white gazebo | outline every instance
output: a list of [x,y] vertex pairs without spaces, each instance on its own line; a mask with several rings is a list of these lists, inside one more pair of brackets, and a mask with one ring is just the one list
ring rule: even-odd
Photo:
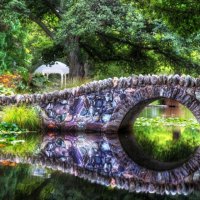
[[55,61],[54,64],[50,65],[52,64],[42,65],[36,69],[34,73],[40,73],[47,76],[48,79],[49,75],[50,74],[60,74],[61,76],[61,87],[64,86],[66,86],[66,80],[69,73],[69,67],[65,64],[61,62],[57,61]]

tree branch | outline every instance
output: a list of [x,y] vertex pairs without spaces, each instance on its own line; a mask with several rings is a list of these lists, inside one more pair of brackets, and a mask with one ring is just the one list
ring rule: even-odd
[[155,6],[154,6],[155,8],[159,10],[159,12],[162,11],[170,13],[175,12],[173,13],[183,14],[187,14],[185,13],[190,14],[199,14],[200,11],[198,7],[191,8],[187,8],[187,11],[185,8],[185,10],[180,8],[172,7]]
[[34,18],[34,17],[30,15],[29,17],[30,19],[31,20],[39,25],[43,30],[46,34],[48,36],[52,39],[54,39],[54,35],[42,21],[37,18]]
[[62,16],[61,15],[52,4],[49,0],[43,0],[44,2],[56,16],[60,19],[62,19]]
[[31,13],[32,12],[29,12],[25,13],[24,10],[16,6],[13,7],[13,8],[15,11],[16,12],[22,15],[23,16],[27,17],[28,18],[32,21],[39,25],[46,34],[46,35],[52,39],[54,39],[54,35],[44,23],[38,18],[34,17]]
[[101,52],[96,49],[97,48],[92,47],[89,45],[85,43],[81,42],[79,42],[81,47],[88,53],[88,55],[94,59],[96,59],[100,60],[104,62],[115,61],[124,61],[129,62],[129,63],[134,61],[134,59],[130,56],[121,55],[117,54],[119,55],[113,54],[111,55],[105,52]]

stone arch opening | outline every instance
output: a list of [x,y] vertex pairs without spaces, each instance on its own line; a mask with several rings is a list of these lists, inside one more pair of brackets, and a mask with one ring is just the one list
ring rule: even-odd
[[144,88],[137,91],[133,97],[132,105],[130,105],[124,117],[121,121],[118,134],[121,143],[125,151],[131,159],[140,165],[152,170],[161,171],[170,170],[181,166],[193,157],[192,153],[188,158],[180,159],[179,161],[171,162],[164,162],[154,159],[153,159],[146,154],[142,150],[139,146],[136,140],[132,134],[130,134],[132,125],[138,116],[145,107],[149,104],[156,100],[163,99],[167,98],[168,99],[176,100],[177,101],[189,109],[193,114],[199,122],[199,101],[194,98],[186,93],[183,89],[179,88],[164,88],[166,89],[160,88],[156,90],[154,88]]

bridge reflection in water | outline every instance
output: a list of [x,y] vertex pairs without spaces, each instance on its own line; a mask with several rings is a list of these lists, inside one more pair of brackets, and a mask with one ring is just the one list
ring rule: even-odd
[[194,165],[194,161],[199,160],[200,154],[200,149],[196,151],[195,155],[186,163],[172,170],[161,170],[163,171],[150,170],[135,163],[124,151],[118,138],[114,135],[99,134],[71,133],[64,134],[58,133],[49,133],[43,137],[40,150],[35,156],[24,157],[24,158],[11,155],[8,154],[0,156],[0,160],[8,160],[20,163],[25,163],[34,164],[71,174],[98,184],[114,187],[127,190],[131,192],[140,192],[172,195],[179,194],[188,194],[195,190],[199,190],[200,173],[200,169]]
[[[133,192],[140,192],[172,195],[179,194],[188,194],[195,190],[199,190],[200,172],[200,149],[197,149],[190,157],[174,162],[161,162],[157,160],[154,160],[143,152],[137,145],[137,142],[132,134],[132,130],[128,129],[122,129],[118,134],[114,133],[110,134],[102,133],[76,133],[60,134],[50,133],[43,138],[43,142],[41,146],[41,151],[40,155],[48,159],[63,163],[68,168],[68,172],[82,177],[94,182],[104,185],[124,189]],[[151,111],[157,110],[157,115],[160,116],[162,115],[166,117],[179,117],[195,119],[191,112],[175,101],[168,99],[164,99],[166,107],[145,107]],[[149,117],[153,117],[151,113]],[[71,169],[69,165],[73,166]]]

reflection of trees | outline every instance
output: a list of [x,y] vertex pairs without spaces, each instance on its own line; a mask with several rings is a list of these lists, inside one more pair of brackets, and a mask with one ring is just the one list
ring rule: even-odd
[[[37,187],[38,188],[43,184],[44,180],[40,178],[37,177],[33,179],[29,175],[30,167],[24,167],[19,166],[15,167],[1,167],[0,170],[1,174],[0,179],[0,200],[9,200],[20,199],[20,200],[24,199],[24,196],[28,196],[27,197],[33,193],[33,191],[37,191]],[[37,193],[34,193],[34,197],[32,198],[25,198],[28,199],[35,199]]]
[[[181,105],[178,101],[171,99],[165,99],[165,103],[167,106],[164,110],[164,115],[167,117],[178,117],[178,118],[182,116],[183,114],[181,110]],[[174,141],[178,140],[181,136],[181,131],[180,127],[173,127],[172,125],[172,138]]]
[[167,106],[164,110],[164,115],[167,117],[181,117],[182,115],[181,108],[181,104],[178,102],[174,100],[170,99],[165,99],[165,105],[167,105]]
[[17,176],[16,171],[17,173],[16,169],[10,171],[8,167],[6,167],[2,172],[2,167],[0,167],[0,173],[1,171],[0,176],[0,199],[3,200],[7,198],[8,199],[14,199],[15,189],[17,181]]
[[142,194],[130,193],[126,191],[122,190],[117,190],[109,188],[104,187],[96,184],[92,184],[77,177],[72,176],[68,175],[58,172],[53,172],[50,179],[46,179],[39,177],[30,176],[29,172],[31,171],[29,167],[22,165],[12,168],[8,167],[0,168],[0,200],[64,200],[89,200],[87,199],[96,200],[133,200],[131,199],[140,200],[199,200],[199,193],[191,195],[187,197],[179,196],[172,197],[168,196],[161,196],[146,194]]
[[14,199],[16,192],[16,188],[18,184],[28,173],[29,168],[23,168],[16,166],[18,167],[0,167],[0,173],[1,171],[0,180],[0,199],[3,200],[10,200]]

